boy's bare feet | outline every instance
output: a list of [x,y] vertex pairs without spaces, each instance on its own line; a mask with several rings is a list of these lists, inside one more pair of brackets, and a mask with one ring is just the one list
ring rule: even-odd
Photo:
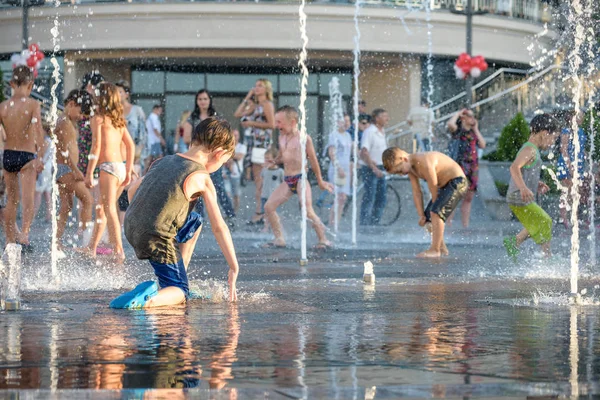
[[321,242],[317,243],[314,247],[314,249],[324,250],[328,250],[333,248],[333,244],[329,241],[325,241],[327,242]]
[[89,247],[81,247],[79,248],[75,248],[75,251],[80,254],[81,254],[86,257],[92,259],[96,259],[96,251],[92,249]]
[[440,252],[442,256],[448,256],[449,254],[448,248],[447,247],[445,243],[443,243],[440,249]]
[[260,247],[265,248],[285,248],[286,246],[286,242],[282,240],[273,240],[275,241],[265,243]]
[[119,265],[123,265],[125,260],[125,256],[123,252],[114,252],[112,258],[112,259],[114,263]]
[[440,258],[441,256],[441,252],[430,249],[427,250],[416,255],[417,258]]

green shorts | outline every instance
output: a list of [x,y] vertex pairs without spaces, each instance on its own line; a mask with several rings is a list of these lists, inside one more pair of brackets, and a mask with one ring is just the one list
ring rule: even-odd
[[550,241],[552,237],[552,219],[537,203],[533,202],[524,206],[520,206],[509,204],[510,208],[517,218],[528,232],[530,236],[537,244],[541,245]]

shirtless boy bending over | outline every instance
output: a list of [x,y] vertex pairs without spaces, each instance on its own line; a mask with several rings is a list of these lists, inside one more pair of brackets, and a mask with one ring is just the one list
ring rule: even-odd
[[[419,225],[424,227],[427,222],[432,221],[432,241],[430,249],[418,254],[417,257],[424,258],[438,258],[443,255],[449,255],[444,239],[445,221],[451,214],[468,190],[468,182],[461,168],[454,160],[440,152],[430,152],[409,154],[397,147],[392,147],[385,150],[383,154],[383,166],[389,174],[408,175],[411,183],[414,203],[420,218]],[[423,198],[419,179],[425,180],[431,193],[432,198],[427,207],[423,209]]]

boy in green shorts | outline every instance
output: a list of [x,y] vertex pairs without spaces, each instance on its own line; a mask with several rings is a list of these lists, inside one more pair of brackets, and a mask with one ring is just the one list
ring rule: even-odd
[[540,181],[542,162],[539,150],[549,149],[555,142],[559,127],[557,121],[548,114],[542,114],[534,117],[530,123],[531,133],[528,141],[521,148],[510,168],[511,178],[507,194],[507,201],[511,210],[525,228],[515,236],[506,237],[503,242],[508,254],[515,262],[521,244],[530,237],[541,247],[547,257],[551,255],[550,246],[550,241],[552,237],[552,221],[550,217],[535,201],[534,193],[538,192],[542,194],[548,191],[548,186]]

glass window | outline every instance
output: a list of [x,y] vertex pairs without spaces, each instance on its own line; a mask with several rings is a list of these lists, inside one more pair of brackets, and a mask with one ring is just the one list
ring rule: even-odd
[[196,92],[201,89],[204,89],[204,81],[205,75],[198,73],[189,73],[167,72],[166,81],[167,91],[182,92]]
[[167,95],[165,103],[165,131],[169,133],[174,132],[178,123],[182,113],[187,110],[189,111],[193,111],[195,94],[191,94],[189,95]]
[[[301,74],[290,74],[288,75],[280,75],[280,92],[285,93],[300,93],[300,86]],[[307,91],[310,93],[316,93],[318,90],[318,76],[314,74],[309,74],[308,80]]]
[[160,94],[164,93],[164,82],[165,72],[161,71],[138,71],[134,70],[131,75],[132,77],[132,93],[137,94]]
[[352,89],[353,85],[352,83],[353,79],[353,75],[349,73],[340,73],[336,74],[330,73],[320,73],[320,94],[325,95],[329,95],[329,83],[333,77],[337,77],[339,80],[339,84],[340,90],[343,95],[353,95]]
[[148,117],[152,111],[153,106],[156,104],[160,104],[160,100],[158,99],[139,99],[135,101],[135,104],[140,106],[143,110],[146,117]]
[[258,79],[267,79],[272,83],[274,93],[278,91],[277,82],[277,75],[234,74],[207,74],[207,86],[208,90],[216,92],[243,93],[247,93],[250,89],[254,87],[255,83]]

